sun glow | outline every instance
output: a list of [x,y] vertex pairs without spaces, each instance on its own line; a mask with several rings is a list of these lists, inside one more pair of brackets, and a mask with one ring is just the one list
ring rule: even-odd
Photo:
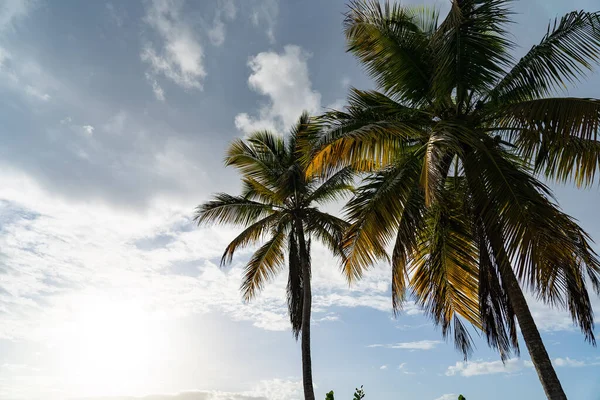
[[134,395],[143,394],[149,390],[162,364],[166,341],[159,322],[154,320],[144,308],[144,301],[95,295],[82,297],[75,306],[72,314],[64,328],[56,356],[66,385],[74,396],[87,396]]

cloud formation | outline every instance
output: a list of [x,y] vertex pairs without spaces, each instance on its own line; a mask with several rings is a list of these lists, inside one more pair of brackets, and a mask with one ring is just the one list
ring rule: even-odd
[[430,350],[434,349],[438,345],[443,342],[436,340],[420,340],[422,341],[406,342],[391,344],[373,344],[366,347],[373,348],[382,347],[392,349],[417,350]]
[[457,396],[459,395],[451,393],[449,394],[444,394],[441,396],[435,399],[436,400],[455,400],[459,397]]
[[256,27],[265,26],[265,32],[269,40],[272,44],[275,43],[275,29],[279,12],[279,0],[260,0],[254,2],[250,17],[252,22]]
[[[150,28],[158,35],[159,42],[157,46],[150,44],[146,45],[140,55],[142,61],[149,64],[151,76],[163,75],[171,81],[185,89],[202,89],[202,82],[206,75],[205,68],[203,62],[204,50],[191,24],[186,21],[184,14],[182,1],[168,0],[154,0],[148,5],[145,21]],[[160,100],[164,100],[164,92],[155,80],[149,79],[156,97]]]
[[35,4],[36,0],[3,0],[2,4],[0,4],[0,33],[5,30],[11,29],[14,23],[23,18],[30,12]]
[[252,72],[248,79],[248,86],[256,92],[269,98],[269,102],[259,109],[258,116],[254,117],[246,113],[238,114],[235,119],[235,126],[245,134],[260,129],[271,129],[282,133],[295,123],[303,110],[313,113],[319,110],[321,101],[321,94],[312,88],[307,62],[309,54],[300,47],[295,45],[286,45],[282,53],[272,52],[262,52],[251,58],[248,63]]
[[231,0],[221,0],[218,5],[212,25],[208,32],[209,38],[212,44],[216,46],[220,46],[225,42],[226,32],[225,21],[232,21],[236,18],[237,10],[235,3]]
[[445,374],[448,376],[460,375],[465,377],[469,377],[481,375],[498,374],[510,374],[518,372],[524,368],[525,366],[524,362],[517,358],[513,358],[503,362],[499,360],[495,361],[478,361],[464,362],[462,361],[458,362],[453,366],[449,366]]

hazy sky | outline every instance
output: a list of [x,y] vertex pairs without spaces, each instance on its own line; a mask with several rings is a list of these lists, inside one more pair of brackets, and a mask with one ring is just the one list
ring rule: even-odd
[[[148,395],[155,400],[284,400],[300,398],[300,351],[289,330],[285,301],[285,274],[271,284],[257,300],[243,305],[238,291],[242,267],[251,252],[240,253],[230,268],[218,268],[221,252],[236,231],[226,228],[196,229],[190,220],[194,207],[216,191],[236,192],[239,188],[236,174],[222,166],[223,153],[229,141],[259,127],[284,132],[303,109],[313,112],[342,105],[349,86],[371,89],[372,85],[352,56],[345,54],[342,27],[344,0],[134,1],[0,0],[0,399],[63,399],[96,397],[120,399]],[[313,359],[317,398],[334,388],[337,399],[350,399],[354,387],[363,384],[369,400],[448,400],[462,393],[470,400],[541,399],[545,398],[524,346],[522,357],[503,364],[481,339],[472,360],[467,364],[411,302],[396,320],[391,314],[388,267],[376,267],[357,285],[349,289],[326,250],[314,246],[314,308]],[[532,300],[531,307],[565,388],[571,399],[599,400],[600,350],[585,343],[565,312],[548,309]],[[550,19],[573,9],[592,9],[597,0],[515,0],[514,39],[527,48],[541,38]],[[569,186],[555,188],[564,209],[576,217],[595,239],[600,240],[597,186],[582,193]],[[600,98],[600,76],[592,76],[569,94]],[[449,1],[436,2],[445,11]]]

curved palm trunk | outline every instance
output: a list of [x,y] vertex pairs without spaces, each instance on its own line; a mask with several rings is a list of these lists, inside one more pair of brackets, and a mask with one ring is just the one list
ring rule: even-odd
[[512,268],[501,268],[501,277],[504,282],[512,306],[518,321],[526,345],[546,395],[549,400],[566,400],[567,398],[552,364],[541,337],[535,323],[517,279]]
[[296,221],[300,251],[302,270],[303,304],[302,316],[301,339],[302,363],[304,396],[305,400],[315,400],[312,376],[312,368],[310,338],[311,306],[312,301],[310,264],[307,246],[304,234],[302,220],[298,219]]

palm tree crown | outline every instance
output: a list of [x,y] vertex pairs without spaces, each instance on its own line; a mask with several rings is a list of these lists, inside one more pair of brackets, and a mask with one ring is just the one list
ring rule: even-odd
[[243,230],[226,248],[221,261],[223,265],[229,263],[237,250],[265,240],[252,256],[246,266],[241,289],[244,299],[251,300],[262,288],[266,282],[283,269],[287,253],[288,272],[287,299],[292,331],[297,339],[302,330],[303,360],[306,398],[314,398],[310,368],[309,328],[310,320],[310,247],[311,237],[319,240],[335,254],[342,256],[341,239],[348,224],[341,219],[319,210],[317,206],[341,198],[351,189],[352,172],[344,167],[325,181],[315,176],[307,176],[303,156],[311,151],[311,140],[319,128],[307,114],[303,114],[286,139],[275,134],[263,131],[257,132],[244,139],[235,140],[229,147],[225,161],[226,165],[235,167],[242,173],[242,195],[234,196],[223,193],[215,195],[214,199],[199,206],[196,211],[196,220],[199,224],[216,223],[243,226]]
[[[600,100],[551,96],[567,82],[573,82],[600,60],[600,14],[575,11],[549,25],[546,36],[516,63],[510,53],[513,45],[506,30],[510,14],[508,0],[454,0],[448,16],[439,24],[437,11],[426,8],[409,8],[376,2],[353,2],[344,22],[349,51],[355,54],[375,80],[380,92],[352,89],[347,108],[324,115],[329,128],[319,138],[308,172],[328,176],[349,165],[368,174],[346,209],[351,226],[344,240],[344,270],[351,281],[378,259],[390,259],[393,271],[392,287],[394,308],[399,308],[409,286],[445,335],[454,332],[455,343],[467,356],[473,345],[459,315],[484,331],[490,345],[498,349],[503,359],[518,349],[516,316],[540,377],[552,364],[538,363],[531,346],[539,336],[518,282],[547,303],[567,308],[587,339],[594,344],[593,315],[586,282],[600,292],[600,266],[586,233],[556,205],[549,188],[536,177],[540,173],[559,181],[573,180],[581,186],[593,183],[600,158],[600,143],[596,140],[600,121]],[[562,393],[545,386],[546,392]]]

